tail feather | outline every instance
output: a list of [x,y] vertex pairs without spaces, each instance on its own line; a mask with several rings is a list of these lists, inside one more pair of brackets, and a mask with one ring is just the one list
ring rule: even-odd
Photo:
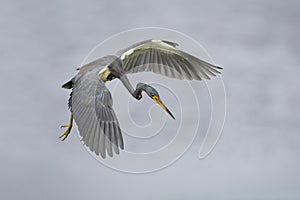
[[71,80],[62,85],[62,88],[69,89],[73,88],[74,82]]

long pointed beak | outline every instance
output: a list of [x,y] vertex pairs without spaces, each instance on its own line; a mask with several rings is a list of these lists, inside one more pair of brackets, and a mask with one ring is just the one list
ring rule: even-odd
[[175,118],[171,112],[169,110],[163,103],[158,96],[152,96],[152,99],[160,106],[175,120]]

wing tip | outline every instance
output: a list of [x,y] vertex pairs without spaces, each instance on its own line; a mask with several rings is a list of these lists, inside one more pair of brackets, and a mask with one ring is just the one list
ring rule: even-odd
[[179,47],[179,44],[174,42],[163,40],[161,40],[162,42],[172,46],[176,48],[178,45]]
[[[213,68],[211,69],[215,68],[216,70],[213,71],[216,72],[214,73],[221,74],[221,71],[217,71],[219,70],[223,70],[223,67],[218,66],[216,65],[212,65]],[[213,74],[214,76],[216,75],[214,74]]]

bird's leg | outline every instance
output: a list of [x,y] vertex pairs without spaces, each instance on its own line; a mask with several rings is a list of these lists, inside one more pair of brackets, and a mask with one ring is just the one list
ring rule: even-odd
[[73,123],[73,117],[72,112],[70,116],[70,120],[69,124],[62,125],[61,128],[67,128],[65,132],[60,136],[58,137],[63,141],[67,138],[71,131]]

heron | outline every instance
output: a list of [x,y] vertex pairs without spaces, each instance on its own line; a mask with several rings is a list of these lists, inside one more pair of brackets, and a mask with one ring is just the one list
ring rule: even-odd
[[155,40],[151,39],[136,43],[116,53],[116,55],[109,55],[95,60],[78,68],[78,73],[69,81],[62,85],[62,88],[71,89],[68,105],[70,112],[70,119],[69,123],[61,126],[61,128],[66,128],[65,132],[59,137],[63,142],[70,133],[73,126],[73,120],[76,123],[82,142],[95,154],[105,158],[107,154],[111,157],[115,154],[119,154],[121,150],[124,150],[124,143],[121,129],[116,115],[113,109],[113,101],[111,93],[105,85],[107,81],[111,81],[115,79],[119,79],[134,99],[141,100],[143,91],[174,119],[175,117],[162,101],[157,90],[153,87],[145,83],[138,83],[134,89],[126,74],[142,72],[151,72],[171,78],[183,80],[200,80],[205,79],[209,80],[211,77],[221,73],[221,67],[209,63],[188,53],[177,48],[177,43],[164,40]]

